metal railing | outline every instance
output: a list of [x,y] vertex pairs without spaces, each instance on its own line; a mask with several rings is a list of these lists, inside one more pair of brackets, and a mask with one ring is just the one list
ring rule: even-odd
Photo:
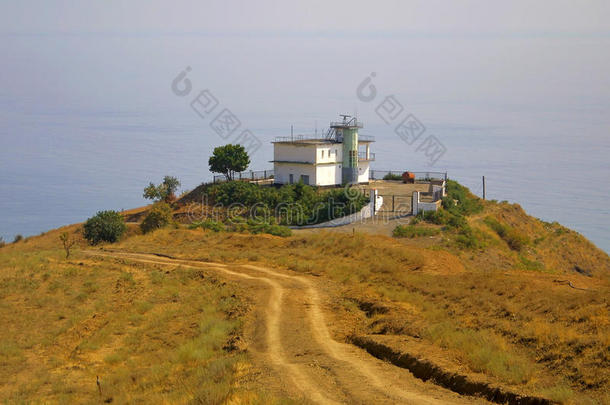
[[[326,138],[322,136],[318,135],[304,135],[300,135],[288,136],[278,136],[274,138],[274,142],[290,142],[313,141],[322,141],[326,142],[330,141],[334,141],[334,138]],[[361,141],[374,142],[375,140],[374,136],[366,135],[358,135],[358,139]]]
[[361,160],[374,161],[375,159],[375,153],[369,153],[368,159],[366,152],[359,152],[358,155],[358,159]]
[[[249,181],[257,181],[270,179],[274,179],[274,170],[263,170],[261,171],[247,171],[235,173],[234,180]],[[225,182],[227,179],[225,175],[213,175],[213,183]]]
[[324,138],[320,136],[312,135],[296,135],[292,136],[279,136],[274,138],[274,142],[291,142],[312,141],[321,141],[325,142],[330,140]]
[[338,122],[330,122],[330,127],[354,127],[361,128],[363,127],[363,123],[359,121],[356,121],[353,119],[348,122],[342,122],[344,121]]
[[[410,171],[415,175],[415,180],[423,181],[436,180],[447,180],[447,172],[414,172]],[[401,176],[405,171],[380,170],[374,169],[376,170],[370,170],[369,179],[372,180],[383,180],[384,177],[388,175],[393,176]]]

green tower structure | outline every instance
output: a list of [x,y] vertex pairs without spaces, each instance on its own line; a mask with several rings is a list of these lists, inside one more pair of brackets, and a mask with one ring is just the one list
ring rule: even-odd
[[342,167],[342,184],[358,184],[358,129],[362,128],[362,124],[358,122],[355,117],[351,117],[347,115],[342,115],[344,121],[340,122],[331,123],[331,128],[335,130],[337,141],[342,143],[342,152],[343,156]]

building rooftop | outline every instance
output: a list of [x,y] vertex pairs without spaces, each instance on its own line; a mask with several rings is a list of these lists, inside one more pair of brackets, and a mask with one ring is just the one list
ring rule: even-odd
[[[317,136],[296,135],[292,137],[290,136],[276,137],[272,143],[283,143],[306,144],[310,144],[314,145],[319,144],[327,144],[342,143],[333,139],[321,138]],[[373,136],[359,135],[358,140],[359,143],[367,143],[375,141]]]

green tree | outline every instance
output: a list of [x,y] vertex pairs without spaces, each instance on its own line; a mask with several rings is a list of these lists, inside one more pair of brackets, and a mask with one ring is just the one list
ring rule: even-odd
[[156,202],[153,206],[149,212],[140,225],[140,227],[143,233],[147,233],[160,228],[167,226],[173,222],[173,213],[170,205],[164,202]]
[[176,177],[170,176],[165,176],[162,182],[158,186],[151,182],[144,190],[143,197],[155,201],[161,201],[170,202],[175,199],[175,193],[180,185],[180,181]]
[[213,152],[213,154],[209,159],[209,167],[211,172],[224,174],[229,181],[233,180],[235,172],[240,172],[246,170],[250,163],[250,159],[245,149],[242,145],[237,145],[227,144],[227,145],[216,147]]
[[126,225],[122,216],[116,211],[109,210],[107,211],[100,211],[95,216],[88,219],[84,225],[84,236],[93,246],[101,242],[117,242],[127,229]]

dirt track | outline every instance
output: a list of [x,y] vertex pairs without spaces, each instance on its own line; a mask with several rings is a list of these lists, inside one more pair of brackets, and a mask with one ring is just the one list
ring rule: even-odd
[[442,404],[481,403],[485,402],[471,397],[463,397],[433,385],[416,379],[407,371],[378,360],[362,350],[351,345],[335,341],[330,334],[325,308],[323,280],[251,265],[228,265],[166,258],[148,254],[97,251],[89,254],[130,260],[145,263],[206,269],[231,280],[238,280],[251,291],[255,306],[246,324],[244,338],[255,365],[260,370],[258,380],[266,389],[296,398],[306,399],[315,403],[376,403]]

